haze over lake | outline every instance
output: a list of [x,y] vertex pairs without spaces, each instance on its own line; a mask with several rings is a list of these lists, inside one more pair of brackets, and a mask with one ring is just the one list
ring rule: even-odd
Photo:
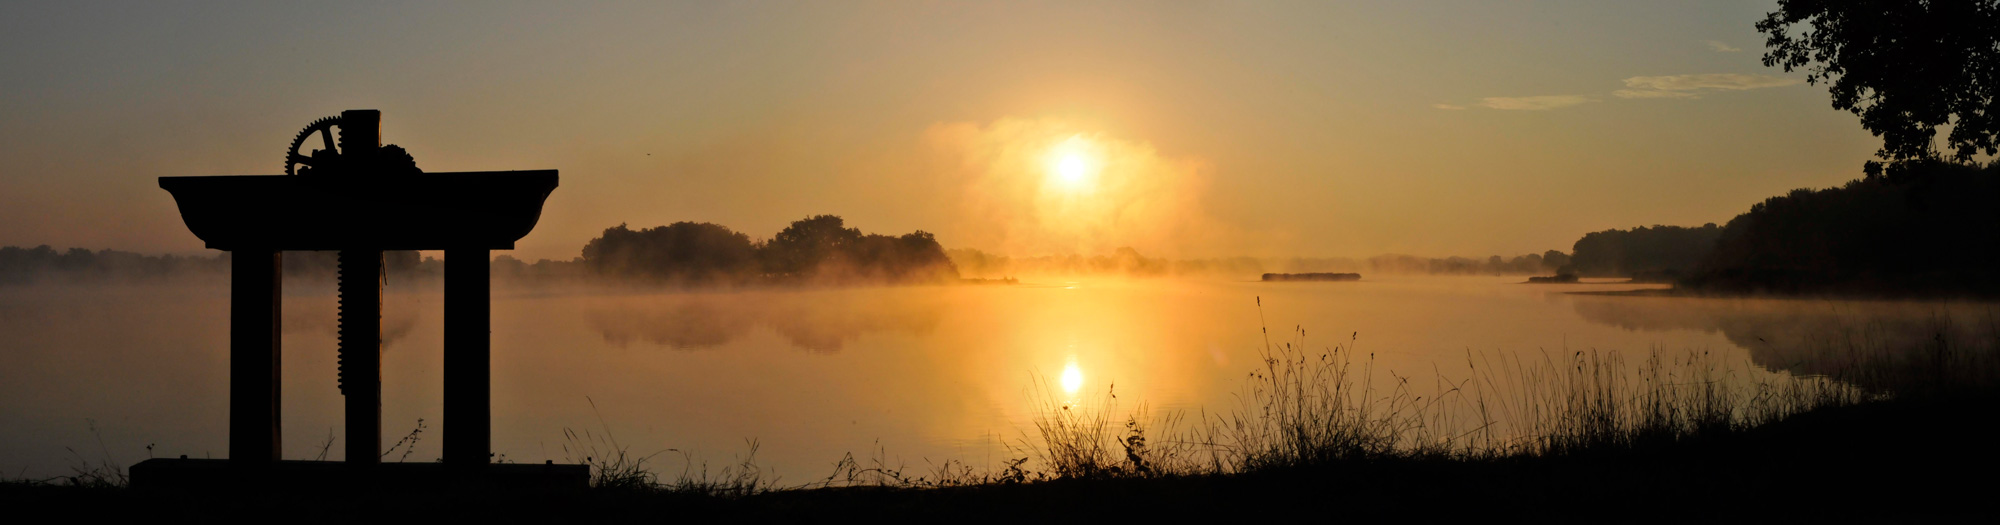
[[[1144,404],[1154,415],[1179,410],[1196,417],[1237,408],[1247,373],[1260,366],[1264,325],[1280,345],[1302,326],[1310,348],[1352,343],[1360,361],[1373,354],[1378,385],[1407,376],[1417,394],[1433,394],[1439,379],[1464,379],[1469,360],[1561,360],[1577,351],[1616,351],[1635,362],[1657,348],[1674,355],[1704,351],[1737,382],[1779,381],[1816,372],[1799,367],[1801,352],[1892,346],[1883,341],[1992,330],[1995,309],[1991,303],[1719,299],[1572,295],[1565,292],[1647,288],[1629,284],[1523,285],[1519,276],[1451,277],[1383,275],[1355,283],[1267,283],[1211,278],[1029,278],[1016,285],[918,286],[687,292],[498,286],[493,305],[493,450],[511,462],[582,460],[564,451],[563,429],[611,434],[637,454],[676,449],[655,460],[678,470],[683,452],[717,467],[741,458],[756,439],[758,463],[794,483],[824,477],[845,453],[923,468],[950,459],[984,469],[1013,456],[1030,425],[1036,389],[1064,399],[1085,400],[1115,386],[1120,417]],[[79,455],[131,463],[157,454],[226,455],[228,287],[219,281],[134,285],[33,285],[0,287],[0,425],[0,465],[10,477],[63,474]],[[435,282],[391,282],[384,308],[384,446],[426,422],[413,453],[395,449],[386,460],[433,461],[450,422],[440,420],[441,301]],[[330,436],[344,436],[335,379],[334,297],[328,285],[293,284],[285,290],[283,346],[284,458],[317,458]],[[342,459],[336,441],[326,459]]]

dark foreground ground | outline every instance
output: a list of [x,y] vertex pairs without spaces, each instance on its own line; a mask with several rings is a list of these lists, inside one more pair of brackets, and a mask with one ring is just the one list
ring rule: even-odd
[[1783,520],[1886,521],[1932,518],[1989,522],[2000,517],[2000,435],[1992,432],[2000,396],[1948,401],[1897,401],[1818,411],[1758,429],[1679,444],[1567,456],[1484,461],[1406,460],[1344,463],[1325,467],[1224,476],[1062,481],[943,489],[855,488],[782,491],[741,498],[597,489],[578,493],[493,492],[454,488],[355,491],[344,494],[269,487],[229,492],[199,488],[158,491],[0,484],[0,505],[10,517],[51,516],[66,520],[242,519],[329,522],[483,519],[499,521],[787,521],[1062,522],[1149,520],[1196,521],[1385,519],[1423,522],[1464,519],[1622,522]]

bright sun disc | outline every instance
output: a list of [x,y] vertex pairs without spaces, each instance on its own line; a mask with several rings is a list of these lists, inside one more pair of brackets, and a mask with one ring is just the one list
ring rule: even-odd
[[1073,186],[1082,184],[1088,174],[1087,162],[1081,154],[1071,153],[1062,156],[1056,167],[1056,173],[1062,182]]
[[1053,187],[1063,191],[1077,193],[1087,193],[1093,190],[1097,173],[1100,168],[1100,160],[1092,155],[1092,145],[1080,137],[1073,137],[1057,145],[1049,152],[1047,168],[1048,180]]
[[1066,365],[1059,378],[1060,384],[1066,394],[1074,394],[1079,390],[1083,382],[1083,375],[1076,363],[1072,362]]

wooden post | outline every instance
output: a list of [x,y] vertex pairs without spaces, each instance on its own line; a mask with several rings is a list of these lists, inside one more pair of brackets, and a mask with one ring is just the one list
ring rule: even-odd
[[265,466],[280,458],[281,448],[280,394],[281,252],[273,250],[241,249],[233,252],[231,261],[230,352],[230,408],[229,457],[232,464],[243,466]]
[[345,397],[346,463],[351,466],[372,466],[380,463],[381,449],[381,376],[380,343],[383,255],[380,250],[340,250],[338,257],[339,293],[338,332],[340,358],[340,387]]
[[447,249],[445,253],[443,387],[443,446],[444,460],[448,465],[475,469],[488,464],[490,455],[491,395],[490,363],[491,311],[489,250],[482,248]]

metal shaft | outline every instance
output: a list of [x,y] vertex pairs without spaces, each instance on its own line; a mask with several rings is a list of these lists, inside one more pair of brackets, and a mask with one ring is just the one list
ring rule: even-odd
[[339,386],[345,398],[346,461],[349,465],[370,466],[380,463],[381,347],[380,339],[383,259],[381,250],[341,250],[338,256],[338,306]]

